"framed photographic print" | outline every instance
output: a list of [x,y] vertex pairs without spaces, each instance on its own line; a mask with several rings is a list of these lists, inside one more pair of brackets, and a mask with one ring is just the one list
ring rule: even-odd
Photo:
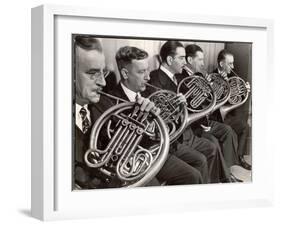
[[186,15],[166,13],[122,12],[96,10],[85,8],[45,5],[32,9],[32,216],[44,220],[168,212],[215,208],[227,208],[266,205],[272,204],[272,170],[272,154],[268,147],[266,135],[268,129],[266,125],[267,110],[264,92],[270,92],[267,85],[271,75],[272,41],[273,26],[271,21],[259,19]]

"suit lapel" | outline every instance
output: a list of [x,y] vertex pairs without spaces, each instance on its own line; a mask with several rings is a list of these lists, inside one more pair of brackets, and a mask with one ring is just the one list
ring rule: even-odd
[[112,90],[112,92],[110,92],[110,94],[123,99],[127,101],[129,101],[129,99],[125,93],[122,87],[120,82],[119,82],[115,89]]
[[177,87],[175,83],[170,79],[166,73],[159,69],[159,79],[161,86],[165,89],[171,90],[172,91],[177,92]]

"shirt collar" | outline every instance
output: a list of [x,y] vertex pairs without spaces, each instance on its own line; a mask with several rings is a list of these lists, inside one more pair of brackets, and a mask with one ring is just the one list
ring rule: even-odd
[[137,93],[133,91],[128,88],[121,82],[121,86],[124,92],[130,101],[131,102],[136,102],[136,99],[137,95],[140,95],[139,92]]
[[172,73],[162,65],[160,67],[160,71],[161,69],[166,75],[167,73],[167,75],[173,82],[174,80],[173,81],[174,74]]
[[84,107],[86,109],[87,113],[89,112],[88,108],[88,104],[86,104],[82,106],[76,103],[76,112],[79,112],[81,109],[82,108]]

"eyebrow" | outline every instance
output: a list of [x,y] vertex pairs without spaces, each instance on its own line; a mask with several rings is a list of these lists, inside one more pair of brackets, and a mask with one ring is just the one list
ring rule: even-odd
[[103,71],[103,69],[93,68],[90,69],[86,72],[89,73],[93,73]]

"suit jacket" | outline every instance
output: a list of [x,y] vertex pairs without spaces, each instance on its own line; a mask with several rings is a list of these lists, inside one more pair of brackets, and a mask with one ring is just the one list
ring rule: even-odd
[[[74,154],[75,158],[74,173],[75,183],[79,185],[81,188],[88,189],[98,187],[103,187],[104,182],[97,178],[103,178],[101,174],[97,169],[88,167],[85,162],[84,159],[85,152],[89,149],[90,136],[92,127],[97,119],[100,117],[103,112],[113,105],[112,101],[108,98],[102,95],[98,103],[87,105],[90,112],[91,124],[92,122],[90,129],[84,134],[75,124],[75,114],[74,117],[74,123],[75,127],[74,132],[74,139],[75,147]],[[99,143],[106,143],[101,140],[99,140]]]
[[[150,73],[150,79],[149,83],[161,89],[164,89],[172,91],[176,93],[177,91],[177,85],[170,79],[166,73],[159,69],[157,70],[155,70]],[[152,89],[154,88],[149,87],[147,87],[145,92],[143,93],[151,93],[157,91]]]
[[[90,110],[90,114],[92,124],[90,128],[85,134],[76,126],[75,121],[75,114],[74,117],[74,121],[73,119],[74,125],[74,148],[75,148],[74,153],[74,176],[75,184],[79,185],[82,189],[83,188],[87,189],[95,187],[95,185],[90,183],[94,177],[98,175],[99,174],[96,169],[88,167],[85,162],[84,159],[85,152],[89,149],[89,144],[91,129],[94,122],[92,114]],[[90,109],[90,105],[89,108]]]
[[[110,91],[109,90],[109,94],[110,94],[123,99],[127,101],[129,101],[129,99],[125,93],[122,87],[120,81],[115,88]],[[115,99],[114,104],[118,103],[117,102]]]
[[[166,73],[159,69],[155,70],[150,73],[150,79],[149,83],[159,88],[172,91],[176,93],[177,91],[177,85],[170,79]],[[187,127],[187,128],[181,137],[179,137],[178,141],[181,142],[183,142],[183,140],[190,140],[192,139],[194,135],[193,132],[190,127]],[[173,148],[176,147],[176,142],[172,145],[174,145]]]

